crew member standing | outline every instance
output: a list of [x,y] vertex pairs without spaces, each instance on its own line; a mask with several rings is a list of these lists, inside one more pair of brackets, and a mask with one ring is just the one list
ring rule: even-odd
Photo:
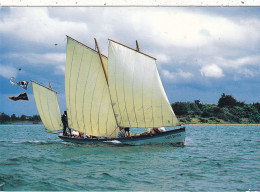
[[61,118],[63,125],[63,136],[66,136],[67,135],[68,121],[67,115],[67,111],[64,111],[64,113],[61,117]]

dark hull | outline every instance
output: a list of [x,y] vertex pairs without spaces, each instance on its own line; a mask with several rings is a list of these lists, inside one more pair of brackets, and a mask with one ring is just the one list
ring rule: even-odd
[[184,145],[185,141],[185,126],[181,128],[172,130],[151,135],[136,136],[121,138],[98,139],[80,138],[76,138],[65,136],[59,136],[61,139],[67,142],[77,143],[84,144],[106,143],[122,144],[133,145],[156,144],[169,144],[180,145]]

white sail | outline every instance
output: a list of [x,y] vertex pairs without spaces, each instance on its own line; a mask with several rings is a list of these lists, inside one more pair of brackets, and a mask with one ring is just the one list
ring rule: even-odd
[[54,131],[63,129],[63,126],[61,120],[61,116],[60,109],[57,97],[57,92],[42,85],[36,82],[31,80],[33,91],[34,96],[37,108],[42,121],[44,125],[47,130]]
[[116,42],[109,40],[108,65],[108,78],[110,93],[115,114],[119,126],[126,127],[148,128],[149,127],[174,126],[179,124],[179,123],[173,111],[163,87],[157,68],[155,59],[145,54],[139,52]]
[[[69,127],[82,132],[95,136],[116,137],[118,133],[118,129],[111,102],[107,83],[99,56],[99,54],[94,50],[69,37],[67,39],[67,55],[66,60],[65,83],[66,103],[67,107],[68,121]],[[107,66],[107,58],[103,57],[104,64]]]

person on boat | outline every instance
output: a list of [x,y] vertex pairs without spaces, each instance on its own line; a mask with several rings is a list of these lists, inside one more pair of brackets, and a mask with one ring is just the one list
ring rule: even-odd
[[148,134],[154,129],[152,128],[146,128],[145,131],[146,134]]
[[151,132],[149,133],[152,134],[156,134],[161,132],[157,129],[159,128],[153,128]]
[[79,137],[82,138],[84,138],[84,133],[79,131],[78,134],[79,132]]
[[166,132],[166,131],[165,127],[160,127],[157,129],[161,132]]
[[163,132],[167,131],[166,130],[164,127],[161,127],[157,128],[153,128],[151,132],[149,133],[154,134],[155,134]]
[[75,137],[73,138],[78,138],[79,136],[79,132],[74,130],[72,133],[72,135]]
[[129,128],[124,128],[126,132],[126,137],[131,137],[130,128],[128,127]]
[[159,133],[164,132],[166,131],[164,127],[161,127],[157,128],[146,128],[144,133],[139,134],[141,135],[150,135]]
[[120,128],[120,132],[118,134],[118,138],[126,137],[130,137],[131,136],[130,129],[128,128],[121,128],[120,126],[119,130]]
[[[66,136],[67,135],[68,121],[67,115],[67,111],[64,111],[64,113],[61,117],[61,120],[63,124],[63,135]],[[71,136],[71,131],[69,128],[69,130]]]
[[146,135],[151,134],[151,133],[153,129],[154,128],[145,128],[145,132],[138,134],[141,136],[142,136]]

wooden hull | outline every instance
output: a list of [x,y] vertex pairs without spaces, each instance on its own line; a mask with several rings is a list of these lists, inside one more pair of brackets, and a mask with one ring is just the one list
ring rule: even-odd
[[99,139],[79,138],[75,138],[66,136],[59,136],[61,139],[67,142],[79,143],[84,144],[107,143],[116,144],[136,145],[157,144],[170,144],[183,146],[185,143],[185,126],[181,128],[172,130],[151,135],[135,136],[123,138],[119,138]]

